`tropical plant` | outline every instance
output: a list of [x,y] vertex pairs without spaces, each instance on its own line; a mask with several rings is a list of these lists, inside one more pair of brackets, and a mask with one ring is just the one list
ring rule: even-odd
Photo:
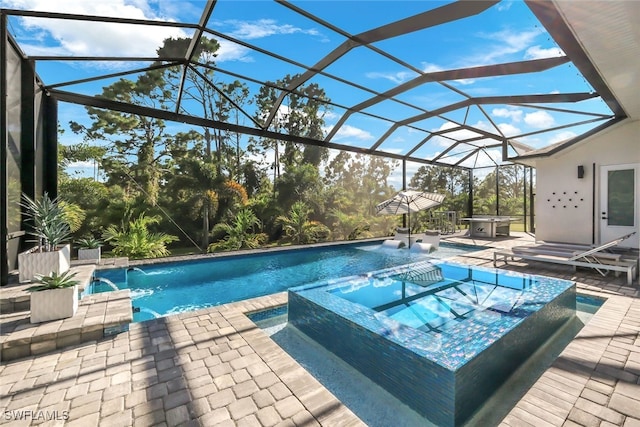
[[166,234],[167,233],[154,233],[148,230],[148,226],[160,222],[160,216],[146,216],[143,212],[139,217],[126,223],[119,229],[112,225],[107,228],[101,237],[113,245],[113,254],[120,256],[126,256],[132,259],[151,258],[161,257],[170,255],[166,245],[179,239],[175,236]]
[[79,205],[67,202],[66,200],[62,201],[62,200],[58,203],[63,213],[63,217],[64,221],[69,225],[70,232],[73,233],[77,232],[81,227],[86,217],[86,213]]
[[35,292],[47,290],[67,288],[72,287],[78,284],[78,280],[74,279],[77,273],[71,273],[70,271],[66,271],[60,274],[53,272],[48,275],[37,275],[32,282],[38,285],[30,287],[26,291]]
[[92,236],[88,236],[88,237],[81,238],[77,240],[76,239],[76,243],[80,249],[94,249],[98,248],[102,246],[102,241]]
[[351,215],[343,212],[337,209],[332,209],[331,216],[335,219],[332,225],[333,237],[345,240],[354,240],[363,237],[369,237],[370,225],[362,215]]
[[266,242],[267,238],[266,234],[262,233],[255,233],[254,229],[262,224],[253,211],[247,208],[242,208],[236,215],[231,224],[225,223],[216,224],[214,228],[214,233],[222,233],[227,234],[222,241],[213,243],[208,248],[208,252],[214,252],[220,250],[228,250],[251,249],[257,248],[261,246]]
[[39,251],[49,252],[54,250],[70,237],[71,233],[69,225],[66,221],[65,211],[57,199],[50,199],[46,191],[40,200],[33,200],[23,193],[21,205],[25,210],[26,217],[31,221],[33,230],[31,234],[37,237]]
[[174,202],[181,205],[180,209],[192,220],[201,219],[201,233],[202,247],[206,248],[209,243],[210,222],[215,216],[219,209],[219,192],[222,180],[218,175],[214,164],[195,157],[186,156],[176,161],[176,169],[168,184],[168,191],[172,192]]
[[309,220],[309,216],[311,209],[304,202],[298,201],[293,204],[287,216],[282,215],[276,218],[276,224],[281,225],[286,236],[291,239],[294,243],[301,244],[314,242],[326,239],[330,233],[328,228],[324,225],[316,221]]

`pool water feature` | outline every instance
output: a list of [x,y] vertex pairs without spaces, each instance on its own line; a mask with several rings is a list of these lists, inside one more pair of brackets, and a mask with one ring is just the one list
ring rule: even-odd
[[381,250],[379,242],[373,242],[276,251],[246,255],[235,255],[187,261],[160,263],[127,268],[96,271],[99,280],[93,283],[87,293],[98,293],[112,290],[111,282],[119,289],[130,289],[134,307],[134,323],[154,318],[209,307],[285,291],[289,288],[320,280],[351,275],[414,262],[427,257],[449,257],[485,248],[475,246],[441,243],[439,250],[428,255],[404,250]]
[[440,260],[431,260],[357,276],[307,285],[289,290],[288,323],[338,356],[437,426],[461,426],[509,376],[557,330],[576,317],[576,283],[567,281],[484,268],[466,266]]

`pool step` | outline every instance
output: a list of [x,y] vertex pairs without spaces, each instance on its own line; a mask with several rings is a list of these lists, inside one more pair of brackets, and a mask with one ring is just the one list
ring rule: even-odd
[[0,314],[0,328],[3,332],[0,336],[0,360],[5,361],[44,353],[68,346],[75,345],[89,341],[95,341],[111,335],[126,331],[133,319],[131,304],[129,289],[85,296],[80,302],[77,313],[72,318],[34,324],[30,324],[30,313],[26,311]]
[[[21,312],[30,310],[30,293],[26,289],[31,287],[34,283],[21,283],[0,288],[0,313],[4,314]],[[95,270],[96,265],[76,265],[71,267],[70,271],[76,273],[75,280],[78,280],[78,285],[80,294],[91,281]]]

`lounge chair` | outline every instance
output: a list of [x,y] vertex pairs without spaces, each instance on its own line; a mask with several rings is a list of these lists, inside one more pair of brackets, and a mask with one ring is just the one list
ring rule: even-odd
[[405,242],[401,240],[389,239],[386,240],[382,242],[382,248],[389,249],[398,249],[404,247],[405,247]]
[[411,252],[424,253],[430,253],[436,250],[433,246],[433,245],[429,243],[415,242],[417,243],[413,243],[410,249]]
[[502,256],[506,265],[508,257],[528,260],[561,264],[594,269],[604,276],[610,271],[627,273],[627,282],[630,286],[638,271],[638,257],[628,258],[619,253],[605,252],[635,234],[634,232],[595,247],[578,249],[580,245],[553,244],[545,243],[537,245],[519,246],[506,250],[498,250],[494,252],[494,267],[497,267],[497,259]]
[[382,243],[382,247],[387,248],[391,248],[398,249],[409,245],[409,232],[410,232],[408,228],[397,228],[395,233],[393,239],[387,239]]
[[432,246],[433,250],[437,250],[439,248],[440,238],[440,232],[437,230],[428,230],[424,232],[415,236],[417,242],[425,244],[429,244]]

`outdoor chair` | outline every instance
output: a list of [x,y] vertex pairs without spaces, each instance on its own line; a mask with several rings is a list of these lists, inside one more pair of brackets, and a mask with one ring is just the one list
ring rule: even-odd
[[382,245],[385,248],[393,248],[398,249],[403,247],[408,246],[409,240],[409,236],[410,230],[407,228],[397,228],[395,233],[393,239],[388,239],[383,242]]
[[382,248],[391,249],[398,249],[406,246],[404,240],[388,239],[384,240],[382,244]]
[[416,241],[425,244],[429,244],[432,246],[433,250],[437,250],[439,247],[441,233],[437,230],[426,230],[425,232],[415,235]]
[[513,260],[517,258],[527,260],[569,265],[575,268],[580,267],[594,269],[603,276],[607,275],[609,271],[614,271],[617,276],[621,272],[627,272],[627,283],[631,285],[638,272],[638,256],[626,257],[622,254],[609,252],[606,251],[614,247],[635,234],[634,232],[595,247],[580,247],[580,245],[545,243],[534,245],[513,247],[509,250],[498,250],[494,252],[494,267],[497,267],[497,259],[502,256],[506,265],[508,256]]

